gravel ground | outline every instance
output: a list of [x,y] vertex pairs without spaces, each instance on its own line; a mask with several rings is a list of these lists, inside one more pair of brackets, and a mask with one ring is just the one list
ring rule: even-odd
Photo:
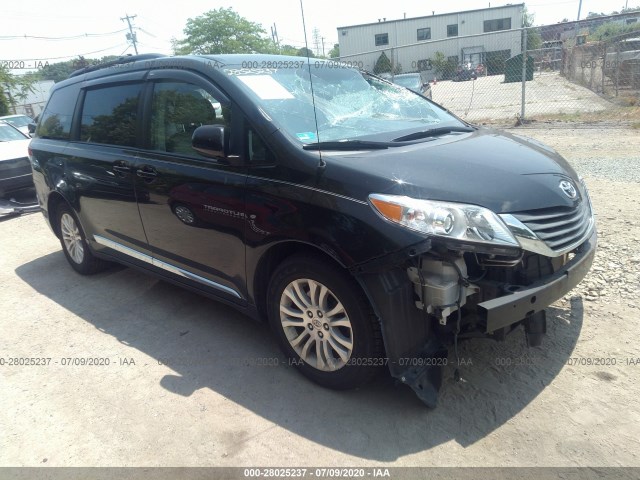
[[[639,306],[640,234],[640,137],[637,130],[541,129],[513,130],[552,145],[570,161],[587,180],[597,217],[600,243],[594,267],[583,283],[548,310],[548,334],[541,348],[527,349],[520,331],[500,343],[483,340],[461,343],[462,382],[453,382],[453,367],[447,367],[438,409],[428,411],[409,390],[383,376],[374,384],[355,392],[333,392],[316,387],[287,366],[268,368],[243,364],[239,359],[282,358],[264,326],[255,324],[233,310],[130,269],[117,267],[91,278],[80,277],[68,267],[57,242],[39,214],[0,221],[0,332],[0,351],[3,357],[51,357],[49,366],[0,366],[0,466],[636,466],[640,466],[640,395]],[[62,366],[63,357],[109,357],[109,367]],[[169,366],[162,359],[178,357],[185,361]]]
[[[473,122],[491,120],[491,124],[500,119],[515,119],[521,113],[521,104],[522,86],[520,82],[504,83],[504,75],[492,75],[494,76],[481,77],[474,81],[455,82],[451,81],[441,81],[432,86],[432,95],[434,100],[466,120]],[[526,112],[527,117],[555,114],[571,114],[593,112],[601,112],[614,108],[612,104],[587,88],[568,81],[557,72],[549,73],[535,74],[533,80],[527,81],[525,90]]]
[[566,156],[579,174],[585,178],[590,189],[599,233],[599,243],[595,263],[590,274],[578,288],[587,301],[604,300],[617,300],[623,303],[628,299],[627,306],[637,308],[638,291],[640,286],[640,252],[637,247],[640,240],[640,130],[611,130],[606,133],[606,141],[594,130],[562,130],[513,129],[516,134],[533,137],[550,145]]

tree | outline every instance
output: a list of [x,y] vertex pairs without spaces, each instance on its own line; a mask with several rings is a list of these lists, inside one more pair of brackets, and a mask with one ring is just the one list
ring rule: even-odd
[[605,41],[626,33],[628,33],[636,30],[640,30],[640,23],[634,23],[627,25],[622,25],[618,23],[609,22],[601,25],[591,34],[589,36],[589,40]]
[[373,71],[374,74],[378,75],[382,73],[389,73],[392,71],[392,67],[391,63],[389,59],[383,51],[375,64]]
[[453,60],[447,59],[443,53],[439,51],[437,51],[431,60],[431,64],[435,71],[436,77],[443,79],[447,79],[451,78],[456,71],[457,65]]
[[305,47],[301,47],[303,48],[298,49],[296,55],[296,56],[303,57],[313,57],[315,56],[313,52],[309,49]]
[[239,15],[231,8],[219,8],[207,12],[200,16],[188,19],[184,32],[186,39],[173,41],[174,54],[217,54],[240,53],[272,53],[276,51],[276,47],[270,38],[266,37],[266,33],[260,24],[252,22]]
[[329,52],[329,54],[328,52],[329,58],[338,58],[340,57],[340,53],[339,44],[335,43],[333,47]]
[[45,80],[52,80],[57,83],[69,77],[70,74],[79,69],[85,67],[109,62],[117,59],[117,56],[106,56],[99,59],[87,59],[82,56],[78,56],[77,58],[66,61],[49,64],[41,68],[33,74],[36,81]]
[[280,46],[279,53],[283,55],[296,56],[298,52],[299,49],[291,45],[285,44],[285,45]]
[[75,70],[73,60],[67,61],[54,63],[46,66],[36,72],[36,76],[41,80],[53,80],[54,82],[58,82],[68,78],[71,73]]
[[10,107],[14,105],[16,101],[23,100],[31,92],[33,92],[33,84],[35,80],[32,75],[25,75],[19,76],[13,75],[5,66],[0,66],[0,111],[6,111],[2,114],[10,114]]
[[3,92],[0,92],[0,116],[10,115],[9,103],[5,97]]
[[527,50],[532,50],[539,49],[542,44],[542,38],[538,29],[533,27],[535,16],[534,14],[529,12],[525,6],[523,10],[523,27],[527,28],[526,32],[527,36],[527,45],[526,43]]
[[619,12],[617,11],[613,11],[609,13],[605,13],[589,12],[586,18],[589,19],[605,16],[621,14],[627,13],[631,13],[635,12],[640,11],[640,7],[636,6],[637,7],[631,7],[625,8],[623,7]]

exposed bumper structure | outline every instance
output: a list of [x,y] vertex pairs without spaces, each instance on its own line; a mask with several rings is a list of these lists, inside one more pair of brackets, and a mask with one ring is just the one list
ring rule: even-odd
[[[380,320],[388,364],[392,376],[412,388],[421,400],[429,407],[435,407],[442,376],[442,367],[447,364],[447,352],[429,315],[417,308],[413,285],[402,265],[405,261],[418,256],[430,249],[430,242],[426,242],[359,267],[354,273],[364,288]],[[590,238],[574,251],[574,257],[555,272],[517,291],[477,304],[476,312],[486,323],[485,334],[490,335],[504,328],[517,324],[524,324],[527,335],[532,337],[531,345],[538,345],[545,330],[545,309],[573,289],[587,274],[594,260],[598,235],[594,228]]]
[[590,238],[579,247],[574,258],[555,273],[523,289],[508,295],[483,302],[477,305],[479,312],[485,318],[487,326],[486,332],[491,333],[501,328],[508,326],[543,310],[566,294],[578,284],[587,274],[593,262],[595,254],[597,241],[597,236],[595,228]]

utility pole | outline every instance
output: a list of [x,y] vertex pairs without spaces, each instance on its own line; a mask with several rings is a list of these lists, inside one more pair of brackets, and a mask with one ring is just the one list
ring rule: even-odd
[[313,34],[313,41],[314,45],[315,55],[319,55],[320,47],[320,33],[318,29],[314,27]]
[[579,3],[578,14],[577,21],[581,20],[580,19],[582,3],[582,0],[580,0]]
[[280,49],[280,44],[277,29],[275,22],[271,28],[272,36],[274,42],[278,49],[279,51]]
[[131,24],[131,20],[135,19],[138,15],[129,16],[127,13],[125,17],[121,17],[121,21],[126,21],[128,25],[129,31],[129,32],[126,36],[127,40],[131,41],[133,45],[136,55],[138,54],[137,43],[137,39],[136,35],[133,31],[132,25]]
[[324,43],[325,38],[323,37],[321,37],[322,43],[322,54],[324,58],[325,55],[325,41]]

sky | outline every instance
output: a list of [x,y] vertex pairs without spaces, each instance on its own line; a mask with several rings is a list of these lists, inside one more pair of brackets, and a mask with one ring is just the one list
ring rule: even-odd
[[[186,21],[214,8],[231,7],[242,16],[261,25],[271,35],[271,27],[275,24],[281,44],[290,44],[301,48],[305,43],[300,0],[236,0],[229,2],[210,0],[183,0],[179,2],[164,2],[160,0],[114,0],[95,2],[84,0],[67,0],[59,2],[48,0],[32,0],[14,1],[2,0],[0,7],[0,65],[10,66],[15,74],[35,68],[44,62],[53,63],[82,55],[88,58],[134,53],[133,47],[125,39],[127,24],[121,17],[137,15],[132,21],[137,36],[139,53],[171,53],[171,38],[182,38]],[[445,2],[406,0],[381,1],[361,0],[302,0],[309,48],[314,49],[313,31],[317,29],[323,41],[326,54],[338,40],[337,27],[374,22],[380,18],[395,19],[437,14],[504,5],[515,1],[454,0]],[[578,13],[579,0],[532,0],[525,5],[534,16],[535,25],[556,23],[565,18],[576,20]],[[585,18],[589,11],[606,12],[620,9],[626,5],[634,6],[640,2],[624,0],[582,0],[581,18]],[[58,39],[71,36],[79,37],[71,39]]]

